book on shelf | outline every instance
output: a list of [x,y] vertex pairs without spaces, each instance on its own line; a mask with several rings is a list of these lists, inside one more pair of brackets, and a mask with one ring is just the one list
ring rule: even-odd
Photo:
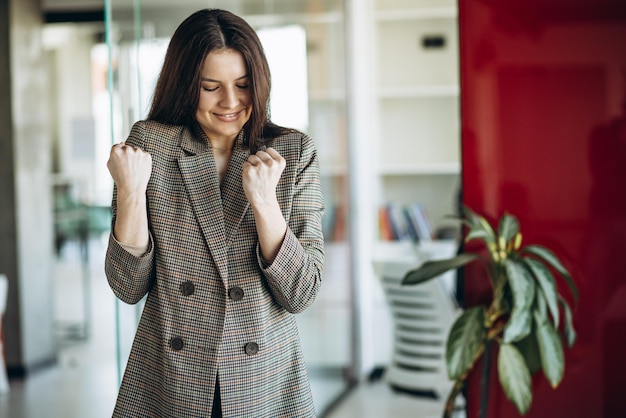
[[322,229],[325,241],[342,241],[346,239],[346,219],[345,206],[341,204],[329,206],[326,210],[322,220]]
[[405,222],[408,235],[410,239],[415,242],[420,242],[420,233],[417,228],[415,222],[411,219],[411,215],[409,207],[403,207],[402,212]]
[[388,211],[386,206],[381,206],[378,211],[379,236],[382,241],[391,241],[395,240],[394,235],[393,229],[391,223]]
[[421,229],[423,234],[422,239],[426,241],[432,240],[435,234],[434,228],[431,222],[424,206],[420,204],[413,204],[412,207],[420,224]]
[[434,234],[434,229],[431,221],[429,220],[428,215],[424,207],[420,203],[416,203],[407,207],[407,222],[411,223],[416,231],[420,241],[432,241]]
[[394,236],[396,240],[404,240],[409,239],[406,223],[402,214],[402,208],[396,205],[388,204],[388,210],[390,221],[394,231]]
[[431,238],[432,239],[436,239],[437,235],[437,230],[433,222],[432,223],[432,219],[429,215],[427,210],[425,206],[421,205],[420,204],[422,213],[428,227],[428,233]]
[[410,240],[415,242],[422,241],[430,241],[434,239],[435,235],[435,230],[426,210],[423,205],[417,203],[401,207],[393,204],[387,204],[379,208],[378,218],[380,238],[384,241],[401,240]]
[[327,241],[331,239],[333,234],[334,222],[335,222],[334,215],[335,215],[334,206],[329,205],[326,209],[322,218],[322,230],[324,238]]
[[388,204],[379,208],[378,219],[379,217],[379,231],[381,240],[386,241],[404,240],[411,238],[407,230],[406,222],[405,222],[400,208],[392,204]]
[[335,206],[335,214],[334,219],[335,219],[332,237],[332,241],[343,241],[347,239],[346,234],[346,209],[345,205],[342,204]]

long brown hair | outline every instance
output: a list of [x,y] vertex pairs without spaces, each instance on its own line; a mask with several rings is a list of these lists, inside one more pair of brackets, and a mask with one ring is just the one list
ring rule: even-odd
[[278,135],[289,130],[276,125],[269,120],[268,111],[271,83],[269,67],[260,41],[256,33],[246,21],[230,12],[218,9],[203,9],[192,14],[178,26],[169,44],[162,69],[157,82],[148,119],[172,125],[193,125],[200,95],[202,66],[205,58],[211,51],[223,49],[234,49],[242,54],[246,65],[249,78],[252,109],[250,118],[243,127],[245,141],[255,152],[259,145],[263,145]]

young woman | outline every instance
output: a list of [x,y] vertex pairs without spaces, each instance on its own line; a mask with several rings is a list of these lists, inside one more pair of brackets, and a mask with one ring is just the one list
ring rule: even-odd
[[147,120],[135,123],[127,140],[112,147],[108,167],[115,184],[112,207],[114,218],[105,264],[107,278],[114,293],[125,303],[135,304],[148,294],[113,414],[117,417],[313,417],[315,412],[294,316],[312,304],[320,286],[323,257],[321,219],[324,207],[320,187],[318,160],[313,141],[306,134],[274,125],[269,119],[270,72],[260,41],[252,28],[242,19],[224,10],[200,10],[183,21],[171,38]]

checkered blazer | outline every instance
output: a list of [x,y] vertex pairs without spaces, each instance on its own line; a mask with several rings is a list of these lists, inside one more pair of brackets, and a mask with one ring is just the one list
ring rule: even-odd
[[[319,289],[324,255],[321,219],[324,208],[320,185],[317,153],[312,138],[295,131],[277,138],[271,144],[286,160],[286,166],[277,187],[277,198],[289,228],[276,258],[268,267],[261,258],[253,214],[242,188],[242,166],[250,151],[242,145],[242,134],[237,139],[228,169],[220,185],[210,144],[201,129],[165,125],[152,121],[141,121],[134,125],[126,142],[151,153],[153,167],[147,190],[147,202],[150,231],[149,251],[138,258],[124,250],[111,235],[105,261],[106,275],[115,296],[132,305],[147,296],[115,407],[113,417],[209,417],[218,373],[220,384],[224,417],[314,417],[315,412],[294,316],[312,303]],[[117,194],[114,190],[112,209],[115,218]]]

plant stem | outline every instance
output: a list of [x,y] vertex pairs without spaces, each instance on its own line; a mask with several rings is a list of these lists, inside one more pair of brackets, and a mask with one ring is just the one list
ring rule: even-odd
[[487,412],[489,393],[490,368],[491,362],[491,350],[492,340],[486,339],[485,344],[482,362],[483,362],[482,369],[480,392],[480,401],[479,418],[487,418]]
[[460,392],[463,386],[464,380],[459,379],[455,383],[450,392],[446,401],[443,416],[443,418],[451,418],[454,412],[456,398]]

